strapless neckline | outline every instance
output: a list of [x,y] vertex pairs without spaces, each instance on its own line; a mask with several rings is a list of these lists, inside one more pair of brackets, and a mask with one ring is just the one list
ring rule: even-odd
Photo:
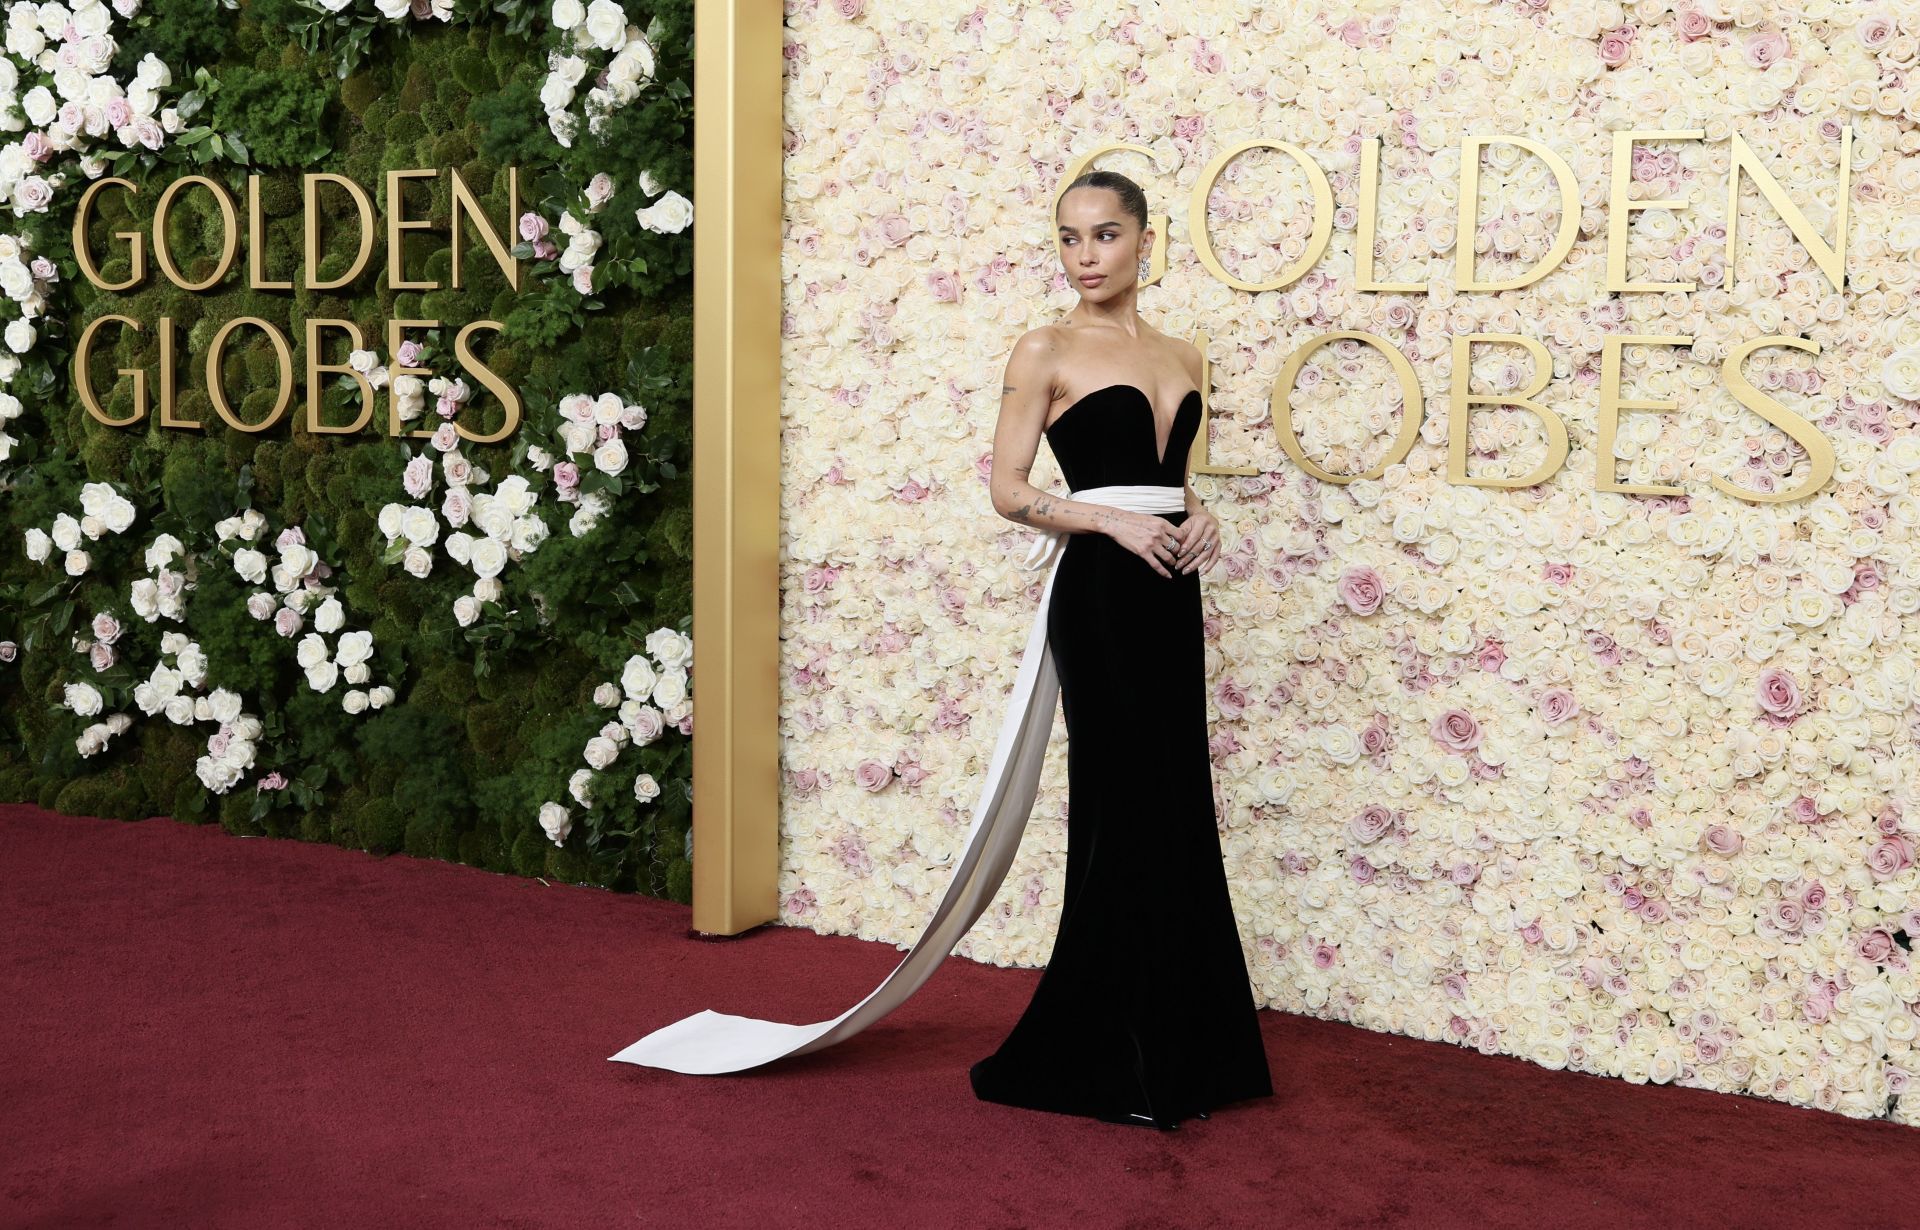
[[[1124,382],[1117,382],[1090,391],[1071,404],[1044,429],[1048,434],[1072,412],[1097,395],[1119,389],[1127,389],[1139,394],[1141,403],[1148,408],[1157,465],[1166,463],[1165,448],[1159,443],[1158,412],[1149,394],[1138,386]],[[1196,387],[1187,391],[1176,408],[1167,436],[1169,445],[1188,403],[1201,395]]]

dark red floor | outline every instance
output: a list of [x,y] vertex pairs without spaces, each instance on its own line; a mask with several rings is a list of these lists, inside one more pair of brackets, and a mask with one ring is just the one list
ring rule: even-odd
[[276,1226],[1141,1226],[1913,1226],[1920,1131],[1742,1098],[1599,1079],[1281,1013],[1262,1013],[1277,1094],[1162,1133],[976,1102],[966,1072],[1012,1025],[1039,975],[953,959],[889,1019],[831,1050],[732,1077],[692,1077],[606,1062],[607,1056],[654,1027],[704,1007],[807,1022],[832,1016],[869,992],[901,956],[892,946],[775,927],[719,943],[688,939],[686,907],[399,856],[388,858],[288,840],[246,839],[161,818],[133,825],[0,805],[0,1226]]

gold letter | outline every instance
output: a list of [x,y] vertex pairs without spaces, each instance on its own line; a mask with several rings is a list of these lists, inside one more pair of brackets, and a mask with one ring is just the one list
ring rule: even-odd
[[405,219],[403,210],[404,196],[403,187],[405,179],[434,178],[438,173],[432,169],[388,170],[386,177],[387,210],[388,286],[394,290],[438,290],[438,282],[407,280],[404,274],[404,230],[427,229],[431,225],[428,219]]
[[[181,177],[168,185],[157,202],[152,222],[156,258],[166,277],[181,289],[197,292],[209,289],[226,275],[237,255],[238,221],[235,206],[225,189],[216,180],[195,174]],[[167,243],[167,220],[175,196],[186,187],[193,184],[203,185],[212,192],[223,219],[223,250],[213,273],[199,283],[187,283],[172,259]]]
[[1361,149],[1361,179],[1358,226],[1355,244],[1355,290],[1366,292],[1425,293],[1425,284],[1403,283],[1380,283],[1374,281],[1375,243],[1378,206],[1378,188],[1380,141],[1378,137],[1363,138]]
[[1837,240],[1831,248],[1823,241],[1803,212],[1788,199],[1781,187],[1760,162],[1756,154],[1737,133],[1732,134],[1727,217],[1726,289],[1732,291],[1735,281],[1735,259],[1741,171],[1746,172],[1837,290],[1843,289],[1849,198],[1851,126],[1843,126],[1839,168],[1839,182],[1835,212]]
[[1678,199],[1628,200],[1633,148],[1636,141],[1675,140],[1698,140],[1704,138],[1704,130],[1616,130],[1613,135],[1613,155],[1611,171],[1608,228],[1607,290],[1611,292],[1672,291],[1691,292],[1697,288],[1694,282],[1648,283],[1627,281],[1626,263],[1631,211],[1651,208],[1688,209],[1688,202]]
[[[1581,212],[1577,186],[1570,166],[1558,155],[1538,141],[1521,136],[1465,137],[1463,143],[1460,201],[1456,243],[1456,290],[1460,292],[1498,291],[1525,287],[1545,275],[1562,261],[1575,241]],[[1534,154],[1546,163],[1558,183],[1561,199],[1561,212],[1555,242],[1540,263],[1530,272],[1495,282],[1475,282],[1475,235],[1478,227],[1479,167],[1482,147],[1496,142],[1513,145]]]
[[251,289],[292,289],[292,281],[268,281],[264,268],[265,244],[263,219],[261,215],[259,195],[259,174],[250,174],[248,178],[248,231],[249,253],[249,281]]
[[389,431],[390,436],[430,437],[435,433],[431,430],[406,432],[398,415],[398,399],[394,390],[398,378],[403,375],[432,376],[431,370],[401,365],[398,357],[403,339],[403,331],[408,328],[437,328],[440,322],[436,320],[412,320],[395,318],[388,321],[387,336],[388,353]]
[[[374,208],[364,189],[347,177],[329,173],[316,173],[303,176],[304,219],[303,224],[304,256],[304,275],[308,289],[335,289],[348,284],[360,275],[368,260],[374,240]],[[317,280],[319,265],[321,261],[317,201],[317,185],[323,181],[338,184],[346,188],[358,212],[360,227],[360,245],[355,260],[347,273],[331,281],[323,282]]]
[[1620,392],[1623,347],[1630,345],[1690,346],[1694,339],[1688,336],[1609,335],[1603,338],[1602,369],[1597,443],[1596,490],[1650,495],[1683,494],[1681,487],[1631,484],[1618,482],[1614,447],[1620,411],[1670,411],[1677,408],[1677,402],[1625,399]]
[[460,364],[499,398],[506,410],[502,425],[490,435],[473,434],[456,421],[455,429],[460,436],[479,444],[496,442],[509,436],[518,426],[522,411],[521,399],[512,387],[473,355],[467,345],[468,336],[477,329],[489,329],[497,333],[504,331],[500,322],[482,320],[472,322],[461,329],[455,340],[455,354]]
[[[466,185],[456,166],[451,171],[452,203],[451,224],[452,288],[461,288],[461,262],[463,251],[460,226],[463,211],[470,214],[485,245],[507,278],[511,288],[518,290],[518,262],[511,256],[509,245],[504,243],[482,214],[478,202]],[[509,167],[508,235],[514,234],[518,212],[517,203],[517,168]]]
[[[1564,463],[1570,448],[1568,434],[1560,415],[1532,399],[1545,389],[1552,376],[1552,359],[1540,341],[1519,335],[1491,334],[1455,335],[1452,347],[1452,376],[1450,392],[1448,481],[1453,484],[1498,488],[1530,487],[1550,478]],[[1466,472],[1470,405],[1497,405],[1519,407],[1531,411],[1540,419],[1547,435],[1546,457],[1541,466],[1523,478],[1471,477]],[[1474,342],[1515,344],[1527,349],[1533,359],[1532,379],[1519,392],[1511,394],[1475,394],[1470,391],[1471,346]]]
[[[1341,331],[1316,336],[1292,353],[1276,379],[1271,403],[1273,420],[1283,448],[1289,457],[1304,470],[1323,481],[1344,484],[1360,479],[1373,479],[1381,476],[1389,466],[1402,460],[1411,450],[1420,427],[1424,409],[1421,389],[1415,372],[1405,356],[1384,339],[1366,332]],[[1321,346],[1341,339],[1353,339],[1373,347],[1389,359],[1398,376],[1403,396],[1403,418],[1399,434],[1392,448],[1373,468],[1361,475],[1333,475],[1306,458],[1292,426],[1290,399],[1298,373],[1307,359]]]
[[[1329,242],[1334,211],[1331,190],[1324,173],[1305,152],[1290,143],[1256,138],[1228,147],[1206,165],[1192,191],[1189,208],[1189,231],[1199,259],[1217,278],[1238,289],[1256,292],[1283,288],[1306,273],[1319,260]],[[1304,254],[1268,283],[1254,283],[1237,278],[1226,270],[1212,250],[1208,226],[1207,202],[1217,178],[1236,156],[1255,147],[1278,150],[1293,158],[1306,173],[1313,198],[1313,226]]]
[[1210,461],[1210,360],[1206,357],[1211,338],[1204,332],[1196,331],[1191,340],[1202,355],[1202,374],[1200,388],[1202,400],[1200,425],[1190,452],[1191,472],[1195,474],[1234,475],[1254,475],[1263,472],[1255,467],[1214,466]]
[[118,177],[104,177],[93,182],[85,189],[77,207],[72,230],[72,245],[77,263],[85,277],[98,288],[111,291],[127,290],[145,277],[145,262],[142,236],[139,231],[118,232],[115,237],[128,240],[131,248],[131,273],[124,281],[113,284],[103,282],[88,250],[87,237],[93,199],[98,192],[109,185],[120,185],[136,196],[139,189],[128,180]]
[[1713,485],[1723,493],[1751,502],[1790,502],[1817,493],[1836,469],[1836,456],[1831,444],[1815,425],[1755,388],[1740,369],[1741,364],[1756,350],[1771,346],[1788,346],[1818,355],[1819,344],[1803,337],[1768,336],[1753,339],[1736,347],[1723,362],[1723,377],[1738,401],[1795,439],[1809,454],[1812,472],[1800,487],[1788,491],[1756,492],[1725,481],[1716,475],[1709,476]]
[[174,416],[177,379],[175,373],[175,353],[172,317],[161,316],[158,327],[160,362],[159,421],[162,427],[190,429],[204,429],[202,422],[179,419]]
[[[231,426],[243,432],[259,432],[275,424],[287,408],[293,392],[293,370],[290,348],[286,338],[273,324],[260,318],[243,316],[227,322],[215,335],[210,345],[206,362],[206,382],[208,395],[217,413]],[[242,421],[227,401],[222,381],[221,364],[227,338],[242,325],[253,325],[265,332],[275,348],[278,368],[278,396],[274,408],[267,418],[257,424],[248,424]]]
[[[323,328],[340,328],[349,332],[351,349],[363,349],[362,333],[353,321],[338,319],[308,318],[306,322],[306,372],[307,402],[306,431],[320,434],[349,434],[363,429],[371,417],[374,407],[374,393],[367,377],[352,367],[350,363],[328,364],[321,362],[322,343],[320,335]],[[350,425],[330,426],[321,422],[322,391],[320,387],[321,372],[338,372],[349,376],[358,384],[362,401],[361,412]]]
[[139,332],[143,328],[138,321],[126,316],[114,314],[99,317],[88,324],[79,337],[74,352],[74,384],[86,411],[103,424],[116,427],[128,426],[141,420],[147,412],[144,372],[140,369],[118,369],[117,374],[133,377],[135,392],[135,410],[129,417],[119,420],[110,419],[99,403],[92,387],[89,368],[93,336],[100,327],[109,322],[120,322]]

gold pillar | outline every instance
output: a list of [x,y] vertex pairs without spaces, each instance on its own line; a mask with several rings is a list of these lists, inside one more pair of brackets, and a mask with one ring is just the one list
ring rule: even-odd
[[729,936],[778,917],[779,728],[778,724],[782,194],[783,11],[779,0],[696,0],[694,231],[694,605],[696,718],[693,751],[693,933]]

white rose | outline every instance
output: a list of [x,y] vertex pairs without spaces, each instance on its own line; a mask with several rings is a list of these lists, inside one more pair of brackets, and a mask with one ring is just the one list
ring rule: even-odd
[[86,551],[77,549],[66,552],[64,563],[64,568],[67,575],[77,577],[85,574],[90,566],[90,556]]
[[44,531],[36,527],[25,531],[25,550],[30,560],[43,563],[48,559],[55,544],[52,538]]
[[612,708],[621,705],[621,690],[619,686],[612,683],[603,683],[597,686],[593,694],[593,700],[595,704],[605,708]]
[[401,517],[400,532],[415,546],[430,546],[439,539],[439,520],[430,509],[414,506],[405,509]]
[[233,555],[233,565],[238,575],[250,584],[258,584],[264,581],[267,571],[267,559],[263,553],[254,548],[241,548]]
[[17,354],[23,354],[31,350],[37,340],[37,331],[31,323],[23,318],[16,318],[8,323],[4,331],[4,338],[6,346]]
[[693,212],[690,200],[670,188],[658,200],[636,210],[636,220],[646,229],[661,233],[677,233],[682,231],[693,221]]
[[684,700],[687,694],[687,675],[685,671],[673,669],[661,673],[652,695],[653,703],[662,708],[670,708]]
[[348,714],[358,714],[367,710],[369,706],[369,697],[365,691],[355,688],[345,692],[342,699],[342,707]]
[[570,814],[564,806],[556,802],[548,801],[543,804],[538,815],[539,824],[548,837],[557,845],[562,845],[571,828]]
[[470,626],[478,617],[480,613],[480,603],[470,595],[462,595],[453,602],[453,613],[458,624],[463,627]]
[[621,686],[627,696],[636,699],[644,699],[650,696],[658,680],[657,674],[646,657],[641,654],[630,657],[622,671]]
[[665,668],[686,668],[691,662],[691,639],[675,630],[667,628],[660,628],[648,634],[644,642],[646,650]]
[[496,577],[501,572],[507,559],[507,546],[493,536],[475,541],[471,555],[471,564],[476,576],[483,579]]
[[366,630],[357,630],[344,633],[340,636],[334,660],[342,667],[348,667],[369,661],[373,646],[372,632]]
[[591,770],[585,768],[574,771],[569,780],[568,787],[570,795],[584,807],[591,809],[593,805],[590,793]]
[[318,632],[330,634],[336,632],[344,625],[344,609],[337,597],[329,595],[313,612],[314,627]]
[[627,23],[626,15],[621,5],[613,0],[592,0],[585,13],[585,32],[592,45],[602,50],[613,51],[624,46]]
[[607,768],[619,755],[619,746],[611,739],[601,736],[595,736],[588,741],[584,750],[584,757],[588,765],[597,770]]
[[593,452],[593,463],[598,470],[609,475],[617,475],[626,468],[629,458],[628,451],[623,441],[617,436],[601,443]]
[[658,797],[660,793],[660,788],[656,780],[649,773],[641,773],[636,776],[634,784],[634,791],[636,799],[641,802],[648,802]]
[[424,578],[431,573],[433,562],[433,554],[422,546],[411,546],[405,553],[402,561],[404,570],[416,578]]
[[322,662],[307,669],[306,675],[310,688],[314,691],[323,693],[329,690],[338,681],[338,667],[332,662]]
[[101,693],[91,683],[79,682],[65,685],[64,693],[65,706],[80,716],[93,716],[101,711],[103,699]]
[[68,513],[61,513],[56,515],[52,528],[51,540],[54,547],[62,551],[70,551],[78,547],[82,538],[81,523]]
[[318,632],[308,632],[297,645],[296,661],[303,670],[309,670],[329,660],[329,651],[323,638]]

